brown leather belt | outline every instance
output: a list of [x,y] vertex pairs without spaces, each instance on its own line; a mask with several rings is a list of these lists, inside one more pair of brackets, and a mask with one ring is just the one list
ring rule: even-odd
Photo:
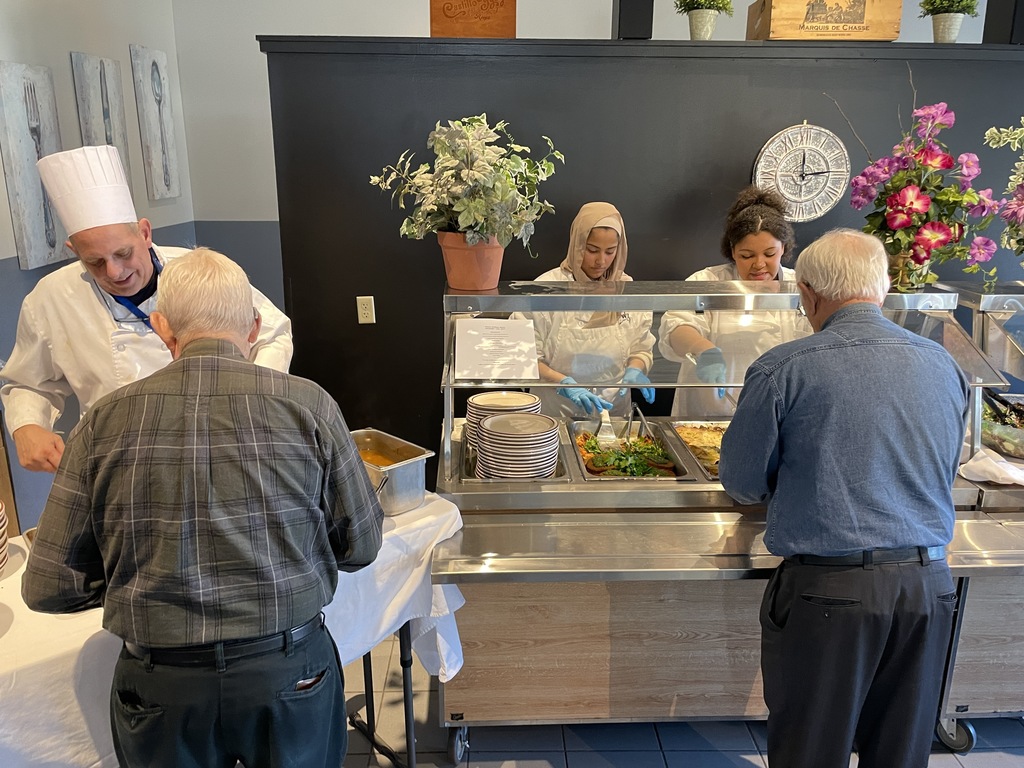
[[855,566],[870,567],[876,564],[909,563],[918,563],[925,565],[934,560],[944,560],[946,552],[944,546],[933,546],[883,550],[871,550],[840,556],[795,555],[785,559],[803,565],[834,566]]
[[254,639],[232,640],[198,646],[190,646],[171,648],[148,648],[126,641],[124,645],[129,654],[140,660],[147,660],[151,663],[173,666],[214,666],[218,664],[218,654],[221,661],[234,660],[273,652],[285,649],[289,644],[297,643],[319,629],[323,626],[323,614],[318,614],[313,618],[298,626],[273,635]]

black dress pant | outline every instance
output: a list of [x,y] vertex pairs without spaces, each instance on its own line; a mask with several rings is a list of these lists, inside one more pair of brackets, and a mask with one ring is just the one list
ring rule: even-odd
[[297,768],[337,768],[342,764],[347,747],[347,728],[342,673],[334,642],[325,626],[285,650],[226,661],[222,672],[211,666],[174,666],[148,663],[122,650],[115,668],[111,694],[111,718],[115,751],[122,768],[233,768],[238,760],[247,768],[293,766]]
[[761,606],[763,694],[768,708],[768,755],[770,768],[847,768],[852,750],[856,743],[860,768],[925,768],[932,743],[956,597],[949,567],[944,560],[926,564],[902,562],[865,567],[804,565],[786,561],[772,574]]

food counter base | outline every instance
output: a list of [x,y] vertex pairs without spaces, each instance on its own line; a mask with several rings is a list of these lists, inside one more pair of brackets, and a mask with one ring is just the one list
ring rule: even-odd
[[[735,505],[719,484],[702,480],[672,483],[633,481],[587,482],[571,454],[561,456],[567,476],[553,481],[480,481],[466,477],[458,438],[452,442],[453,476],[446,479],[443,461],[437,487],[462,507],[465,528],[434,551],[432,581],[459,584],[467,603],[459,614],[465,661],[462,673],[441,687],[442,723],[447,726],[762,718],[767,715],[761,692],[759,607],[765,579],[780,561],[764,547],[765,509]],[[947,678],[944,702],[967,701],[971,712],[1018,707],[1014,691],[1024,690],[1024,629],[1009,627],[1006,642],[991,637],[991,629],[1008,626],[997,614],[1001,598],[1024,594],[1024,526],[978,511],[979,487],[958,477],[955,494],[960,507],[947,559],[961,584],[996,593],[983,599],[958,627],[966,655],[956,660],[954,686]],[[1011,683],[996,685],[988,665],[998,658]],[[494,696],[500,690],[516,690],[516,697]],[[575,449],[564,433],[562,451]]]

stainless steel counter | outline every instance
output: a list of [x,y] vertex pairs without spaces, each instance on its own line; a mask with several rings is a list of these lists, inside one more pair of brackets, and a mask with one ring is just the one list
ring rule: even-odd
[[[435,583],[539,581],[605,581],[763,579],[780,561],[768,552],[763,543],[764,510],[749,509],[744,511],[670,513],[658,510],[623,510],[603,512],[565,511],[546,513],[511,511],[464,515],[464,529],[435,549],[432,576]],[[948,561],[957,576],[986,575],[998,570],[1001,575],[1024,574],[1024,525],[1015,529],[975,509],[958,512],[953,542],[948,548]]]

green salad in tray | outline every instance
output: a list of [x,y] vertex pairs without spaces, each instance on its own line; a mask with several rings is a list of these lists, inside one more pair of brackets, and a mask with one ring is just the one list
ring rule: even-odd
[[1004,455],[1016,458],[1024,459],[1024,412],[1019,413],[1009,409],[999,411],[986,401],[983,405],[982,428],[982,444]]
[[627,476],[631,477],[652,476],[676,477],[674,462],[659,443],[649,436],[621,441],[618,448],[602,448],[594,435],[588,432],[583,432],[578,436],[577,443],[588,472],[605,476]]

